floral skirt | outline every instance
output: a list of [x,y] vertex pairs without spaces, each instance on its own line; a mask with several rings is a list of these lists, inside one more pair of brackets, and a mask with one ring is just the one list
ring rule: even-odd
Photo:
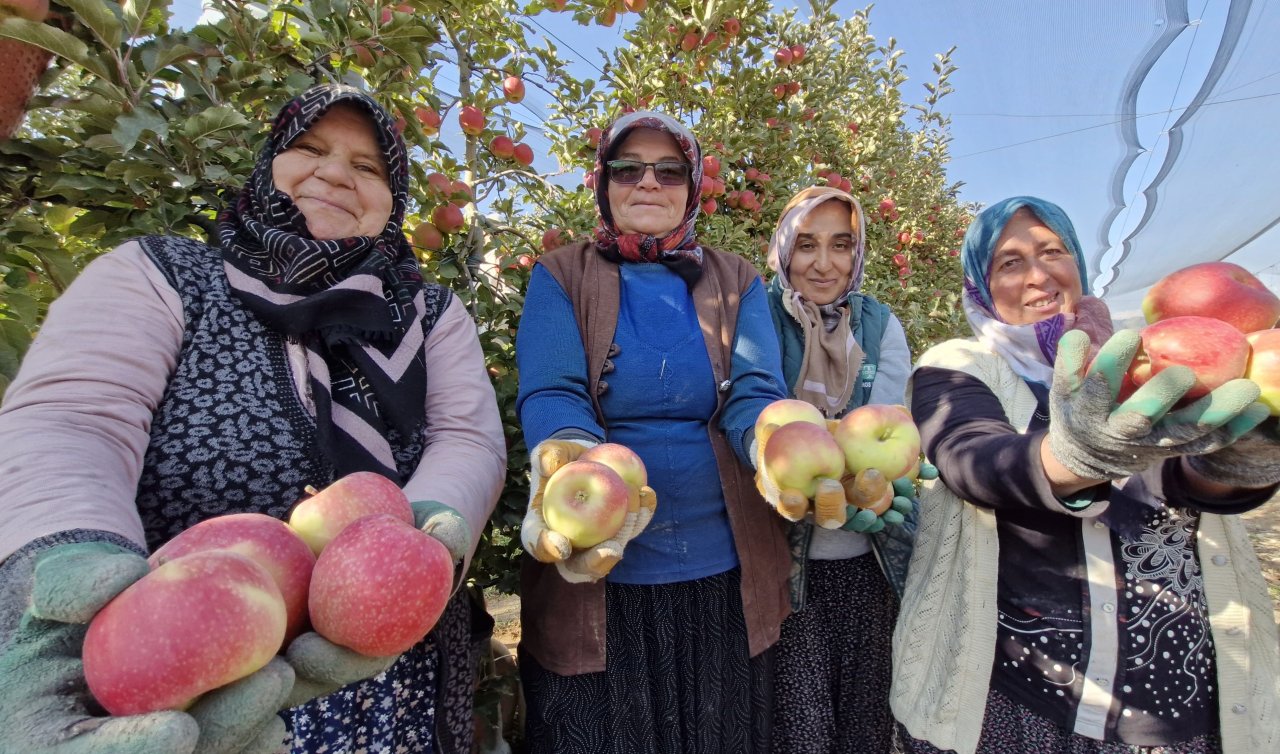
[[471,655],[471,609],[464,590],[459,590],[448,604],[436,627],[425,639],[404,653],[389,669],[371,679],[351,685],[290,710],[286,717],[291,729],[290,751],[294,754],[386,754],[443,752],[447,754],[470,754],[473,725],[474,677]]
[[606,584],[606,671],[565,677],[543,669],[529,653],[518,657],[527,707],[526,739],[529,754],[765,754],[768,750],[772,715],[773,649],[750,659],[737,568],[727,573],[687,582],[659,585]]

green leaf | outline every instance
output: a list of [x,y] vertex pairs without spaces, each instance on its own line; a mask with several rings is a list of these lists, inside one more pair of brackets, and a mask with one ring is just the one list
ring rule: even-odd
[[120,19],[109,4],[98,0],[61,0],[62,4],[72,9],[84,24],[89,27],[104,45],[114,51],[121,47],[123,28]]
[[168,122],[158,113],[144,105],[132,111],[121,115],[116,120],[115,126],[112,131],[112,136],[125,152],[132,150],[138,140],[145,131],[150,131],[160,137],[167,135],[168,131]]
[[224,132],[231,131],[244,127],[249,123],[248,119],[237,110],[227,104],[207,109],[188,120],[183,124],[182,133],[194,141],[207,138],[212,138]]
[[99,77],[110,81],[112,77],[109,68],[100,57],[90,52],[88,46],[79,39],[48,24],[37,23],[14,17],[9,17],[0,22],[0,38],[7,38],[32,44],[79,65]]

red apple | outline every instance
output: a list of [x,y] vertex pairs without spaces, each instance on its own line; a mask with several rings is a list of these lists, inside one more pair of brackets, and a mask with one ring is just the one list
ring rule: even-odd
[[590,127],[585,133],[586,142],[589,147],[593,149],[597,148],[603,133],[602,129],[595,127]]
[[88,687],[102,707],[114,715],[132,715],[167,709],[186,709],[199,695],[242,678],[265,666],[281,647],[287,626],[286,608],[278,587],[267,571],[248,557],[231,551],[218,550],[194,553],[163,563],[117,596],[93,617],[83,644],[83,666]]
[[584,451],[577,460],[591,461],[605,465],[614,471],[630,488],[638,490],[648,484],[647,471],[643,462],[635,452],[623,445],[615,443],[602,443]]
[[1190,266],[1167,275],[1150,288],[1142,302],[1142,309],[1148,324],[1176,317],[1189,316],[1211,317],[1231,324],[1244,333],[1273,328],[1280,319],[1280,298],[1240,265],[1224,262],[1209,262]]
[[785,67],[791,64],[793,60],[793,54],[790,48],[784,47],[777,50],[774,54],[775,63],[780,67]]
[[299,635],[305,627],[307,618],[306,600],[315,556],[308,544],[290,527],[278,519],[260,513],[239,513],[219,516],[204,520],[185,530],[155,551],[147,560],[153,569],[167,562],[191,553],[215,550],[225,550],[246,556],[267,571],[279,589],[285,604],[287,617],[285,643]]
[[508,76],[503,81],[502,86],[505,98],[508,102],[515,103],[521,102],[525,96],[525,86],[523,82],[519,77],[513,76]]
[[410,524],[414,522],[413,510],[403,492],[396,483],[375,472],[355,472],[345,476],[298,502],[290,513],[288,523],[318,556],[327,544],[347,526],[361,517],[378,513],[390,514]]
[[834,431],[835,440],[843,451],[849,471],[855,473],[874,467],[889,479],[896,479],[906,475],[917,461],[921,451],[921,438],[910,414],[901,406],[878,404],[869,404],[852,410],[840,420]]
[[1196,375],[1196,384],[1183,396],[1182,403],[1188,402],[1202,396],[1229,381],[1243,376],[1248,365],[1250,346],[1243,333],[1224,321],[1208,317],[1184,316],[1161,320],[1142,329],[1140,333],[1142,344],[1127,373],[1135,387],[1141,387],[1155,375],[1172,365],[1182,365],[1190,368]]
[[449,197],[455,204],[459,202],[463,204],[469,203],[473,200],[473,196],[471,188],[465,181],[458,179],[451,182],[447,193]]
[[513,155],[515,160],[522,165],[527,167],[531,165],[534,159],[534,154],[532,148],[522,142],[515,145]]
[[712,155],[708,155],[703,157],[703,170],[704,176],[713,179],[719,176],[721,168],[720,162],[718,158]]
[[374,514],[355,521],[335,537],[316,562],[309,597],[310,617],[317,632],[331,641],[364,655],[379,657],[400,654],[422,640],[438,621],[451,593],[454,568],[452,558],[443,543],[389,514]]
[[806,53],[806,49],[804,45],[800,44],[795,44],[790,47],[790,49],[792,56],[792,63],[797,64],[801,63],[805,57]]
[[699,44],[701,37],[696,31],[690,31],[685,33],[681,39],[680,46],[682,51],[689,52],[695,49]]
[[879,207],[882,213],[889,213],[893,212],[896,206],[895,202],[891,199],[886,198],[879,203]]
[[734,37],[741,31],[741,23],[739,19],[731,17],[724,20],[722,27],[725,34],[729,37]]
[[0,0],[0,6],[8,8],[19,17],[36,22],[42,22],[47,18],[49,10],[49,0]]
[[846,125],[852,134],[857,134],[861,125],[857,122],[850,122]]
[[811,500],[816,492],[818,480],[823,478],[839,480],[845,471],[844,458],[840,448],[827,430],[824,421],[822,426],[805,421],[794,421],[779,427],[771,433],[763,449],[763,464],[780,490],[796,490]]
[[490,152],[500,159],[511,159],[514,153],[515,145],[511,138],[505,135],[498,135],[492,139],[489,146]]
[[1259,400],[1269,408],[1272,416],[1280,416],[1280,329],[1270,329],[1250,333],[1245,337],[1251,348],[1251,353],[1245,376],[1260,386],[1262,392]]
[[437,172],[433,172],[427,175],[426,181],[430,190],[443,195],[448,195],[451,190],[452,180],[443,174]]
[[444,247],[444,240],[443,235],[435,225],[429,222],[422,222],[412,231],[412,240],[415,245],[428,250],[437,251]]
[[462,107],[458,117],[459,124],[463,132],[468,135],[478,135],[483,132],[485,125],[485,115],[479,108],[470,105],[466,105]]
[[438,133],[442,120],[438,112],[433,108],[420,106],[415,108],[414,113],[422,126],[423,130],[426,135],[433,135]]
[[565,536],[575,548],[590,548],[608,539],[618,532],[626,515],[632,493],[619,475],[607,466],[597,462],[577,460],[566,464],[556,471],[547,482],[543,497],[543,514],[549,528]]
[[627,10],[638,13],[646,9],[648,0],[624,0],[624,4]]
[[377,56],[367,45],[348,40],[347,44],[357,64],[365,69],[373,67],[377,61]]
[[718,204],[715,199],[709,198],[701,203],[700,208],[703,214],[710,215],[714,214],[718,208]]
[[465,225],[465,218],[460,208],[453,204],[447,203],[434,208],[431,216],[433,224],[443,233],[452,233],[457,231]]

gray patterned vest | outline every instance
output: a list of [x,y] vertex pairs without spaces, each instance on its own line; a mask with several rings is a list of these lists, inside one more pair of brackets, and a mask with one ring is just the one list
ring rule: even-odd
[[[139,238],[143,248],[181,297],[185,321],[182,347],[173,375],[155,412],[136,497],[150,551],[197,522],[225,513],[256,512],[283,518],[309,485],[319,488],[334,480],[333,466],[318,447],[315,423],[297,394],[286,353],[285,336],[267,327],[230,292],[219,249],[193,240],[169,236]],[[402,438],[393,431],[389,438],[399,473],[406,480],[418,463],[424,449],[422,437]],[[451,298],[448,289],[428,283],[423,328],[428,334]]]

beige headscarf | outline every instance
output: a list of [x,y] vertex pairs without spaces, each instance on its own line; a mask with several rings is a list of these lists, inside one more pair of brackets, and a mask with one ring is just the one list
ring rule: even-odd
[[[778,281],[784,290],[782,300],[784,308],[801,325],[804,341],[802,364],[794,388],[796,397],[818,407],[827,417],[833,417],[845,408],[852,394],[865,355],[852,334],[848,295],[859,288],[863,277],[865,242],[865,225],[861,205],[848,193],[830,187],[810,187],[799,192],[787,203],[770,243],[768,264],[777,274]],[[821,306],[804,298],[792,285],[788,273],[795,241],[802,221],[817,206],[832,200],[849,204],[854,237],[853,264],[847,289],[832,303]]]

